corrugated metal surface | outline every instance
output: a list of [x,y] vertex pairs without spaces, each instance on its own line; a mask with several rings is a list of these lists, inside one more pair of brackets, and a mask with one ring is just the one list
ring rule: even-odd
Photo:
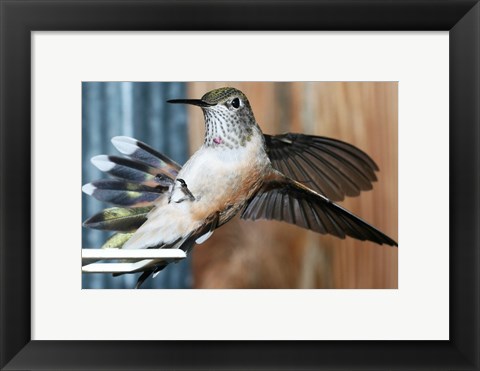
[[[398,239],[398,84],[394,82],[325,82],[271,83],[199,82],[188,84],[189,98],[198,98],[211,89],[223,86],[233,86],[243,91],[249,99],[257,121],[265,133],[278,134],[289,131],[333,137],[353,144],[368,153],[379,166],[378,180],[372,191],[364,192],[358,197],[345,199],[342,205],[375,226],[394,239]],[[195,287],[244,288],[398,288],[398,249],[350,239],[343,240],[330,236],[319,235],[285,223],[264,221],[248,222],[235,219],[214,233],[210,240],[194,249],[193,266]],[[190,142],[192,150],[199,147],[203,139],[203,117],[199,108],[193,106],[190,110]]]
[[[188,146],[186,109],[184,106],[167,104],[165,100],[186,96],[185,83],[125,82],[83,82],[82,90],[82,184],[106,177],[90,163],[90,157],[101,154],[118,154],[110,141],[112,137],[122,135],[131,136],[148,144],[181,164],[185,162],[188,156]],[[147,280],[141,288],[187,288],[191,286],[190,259],[186,260],[167,268],[154,279]],[[135,284],[138,275],[130,275],[114,278],[107,274],[83,274],[82,288],[132,288]],[[110,234],[83,228],[82,235],[82,248],[99,248]],[[82,195],[82,216],[83,220],[108,206],[86,195]]]

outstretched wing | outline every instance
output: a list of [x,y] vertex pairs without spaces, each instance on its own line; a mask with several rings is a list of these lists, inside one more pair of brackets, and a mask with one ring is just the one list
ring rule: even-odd
[[288,222],[313,231],[324,234],[331,234],[341,238],[348,236],[361,240],[368,240],[376,243],[397,246],[396,242],[377,229],[348,211],[334,203],[324,196],[293,180],[277,176],[275,180],[267,182],[260,191],[251,200],[241,215],[243,219],[268,219]]
[[107,240],[103,247],[109,247],[120,248],[147,219],[147,215],[153,207],[154,203],[165,193],[173,182],[182,166],[142,142],[129,137],[121,136],[112,138],[112,143],[123,156],[115,156],[101,155],[92,158],[92,162],[98,169],[115,179],[104,179],[85,184],[81,189],[86,193],[101,201],[117,206],[108,208],[92,216],[83,223],[84,227],[119,232]]
[[347,143],[331,138],[299,134],[288,133],[280,135],[264,135],[268,155],[274,168],[288,177],[304,184],[314,190],[334,201],[343,200],[345,196],[357,196],[363,191],[372,189],[372,182],[377,180],[375,173],[379,168],[372,159],[363,151]]
[[136,207],[152,205],[168,188],[173,182],[181,167],[175,162],[144,143],[129,137],[121,136],[112,138],[113,145],[127,157],[100,155],[92,158],[92,163],[100,170],[117,179],[113,180],[105,179],[86,184],[81,189],[86,193],[101,201],[118,206]]
[[142,162],[155,168],[165,170],[165,172],[170,173],[171,177],[176,177],[181,167],[180,165],[166,156],[155,150],[146,144],[133,138],[122,136],[118,136],[111,139],[113,144],[122,154],[123,154],[137,161]]

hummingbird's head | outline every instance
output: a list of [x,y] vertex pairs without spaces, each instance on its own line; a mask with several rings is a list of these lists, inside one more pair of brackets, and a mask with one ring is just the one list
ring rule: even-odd
[[168,103],[180,103],[196,105],[201,107],[204,113],[206,129],[205,136],[205,145],[219,147],[236,148],[241,146],[245,146],[247,142],[251,140],[254,130],[258,127],[247,97],[240,90],[230,87],[224,87],[207,92],[201,99],[189,99],[169,100]]

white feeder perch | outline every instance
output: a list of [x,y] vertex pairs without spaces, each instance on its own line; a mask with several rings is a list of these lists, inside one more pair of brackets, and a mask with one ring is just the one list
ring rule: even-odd
[[[152,266],[163,261],[173,262],[174,261],[185,259],[186,255],[184,251],[180,249],[134,249],[130,250],[114,249],[82,249],[82,272],[89,273],[131,273],[141,271],[147,266]],[[122,262],[102,262],[109,260],[122,260]],[[123,262],[126,260],[132,260],[132,262]],[[87,263],[92,260],[96,262]]]

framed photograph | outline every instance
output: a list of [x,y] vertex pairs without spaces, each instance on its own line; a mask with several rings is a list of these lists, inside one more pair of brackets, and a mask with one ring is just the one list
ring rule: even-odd
[[[479,6],[476,1],[406,2],[245,2],[203,2],[65,1],[61,3],[41,1],[30,2],[2,1],[1,106],[1,369],[329,369],[333,368],[478,369],[478,190]],[[218,195],[247,182],[251,182],[213,213],[204,211]],[[196,210],[203,201],[202,216],[188,223],[175,213]],[[148,232],[157,221],[169,226],[161,236]],[[236,175],[222,176],[226,161]]]
[[[214,197],[208,201],[205,216],[192,222],[191,236],[163,244],[164,253],[186,251],[190,259],[174,260],[177,264],[157,263],[158,273],[149,274],[150,262],[108,264],[84,258],[82,288],[148,288],[297,289],[398,289],[398,252],[397,245],[398,191],[398,81],[363,82],[82,82],[82,209],[83,215],[82,247],[85,253],[115,253],[121,250],[136,250],[132,243],[142,232],[145,215],[165,202],[166,209],[181,210],[197,207],[208,199],[208,189],[231,198],[230,192],[221,189],[232,177],[221,172],[225,165],[230,174],[252,162],[271,162],[277,171],[311,189],[312,198],[317,192],[348,209],[347,214],[335,206],[324,215],[324,199],[312,200],[271,196],[272,212],[254,211],[271,191],[251,191],[258,185],[247,186],[240,192],[237,216],[230,212],[202,239],[193,225],[207,223],[216,209]],[[248,110],[251,123],[230,124],[228,120],[216,129],[217,121],[208,119],[208,108],[195,106],[199,101],[171,100],[177,96],[200,97],[228,91],[242,106],[228,108],[234,122],[242,118],[243,110]],[[239,174],[240,184],[250,184],[253,179],[267,179],[271,171],[269,166],[258,172],[255,164]],[[249,137],[235,131],[243,125],[251,125],[262,144],[247,146]],[[345,229],[345,236],[335,228],[336,216],[358,223],[358,231]],[[196,182],[189,173],[177,175],[181,167],[197,169],[192,164],[199,156],[200,179]],[[167,185],[175,190],[172,174],[186,182],[176,202]],[[201,153],[208,156],[214,148],[221,161],[217,167],[203,162]],[[282,212],[273,212],[278,201],[286,205]],[[170,230],[157,233],[165,236],[177,227],[169,225]],[[268,156],[264,158],[262,145],[266,147]],[[246,153],[249,159],[244,161],[241,153]],[[227,105],[228,97],[219,107]],[[208,173],[208,183],[202,182]],[[115,269],[124,269],[120,275]]]

